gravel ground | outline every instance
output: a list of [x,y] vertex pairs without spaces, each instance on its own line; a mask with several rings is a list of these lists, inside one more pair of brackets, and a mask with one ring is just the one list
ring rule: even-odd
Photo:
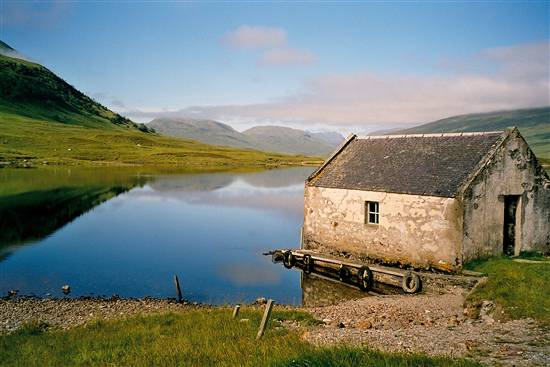
[[65,329],[86,323],[88,321],[96,319],[106,319],[132,315],[153,313],[163,311],[174,311],[188,309],[195,307],[206,307],[193,305],[186,303],[179,304],[174,301],[154,299],[120,299],[116,298],[108,299],[45,299],[16,297],[11,299],[0,299],[0,334],[14,331],[24,323],[33,320],[43,321],[52,326]]
[[349,301],[333,306],[310,308],[311,312],[324,321],[325,325],[308,331],[304,338],[315,344],[324,345],[343,343],[355,345],[366,345],[383,351],[394,352],[420,352],[432,355],[445,355],[453,357],[468,357],[488,365],[531,366],[550,366],[550,338],[547,330],[543,330],[534,320],[528,319],[509,321],[496,321],[498,315],[501,311],[495,308],[491,302],[485,302],[480,310],[464,310],[463,306],[466,290],[455,288],[452,292],[442,295],[408,295],[378,296]]

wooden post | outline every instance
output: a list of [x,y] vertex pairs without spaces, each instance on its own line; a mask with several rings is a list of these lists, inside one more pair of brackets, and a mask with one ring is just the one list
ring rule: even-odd
[[177,298],[177,302],[180,303],[181,303],[183,298],[182,299],[182,294],[178,277],[176,276],[178,275],[174,275],[174,283],[176,288]]
[[260,325],[256,339],[260,339],[264,334],[273,305],[273,300],[269,299],[266,304],[265,309]]
[[237,304],[234,309],[233,312],[233,313],[232,317],[235,318],[238,316],[240,308],[240,305]]

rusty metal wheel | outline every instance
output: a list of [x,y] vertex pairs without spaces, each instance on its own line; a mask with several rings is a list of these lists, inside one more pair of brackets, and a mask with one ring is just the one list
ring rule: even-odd
[[409,271],[409,272],[405,273],[402,280],[402,289],[407,293],[416,293],[420,291],[421,289],[422,283],[420,277],[416,274],[415,273]]
[[294,256],[290,250],[288,250],[283,253],[284,257],[283,258],[283,264],[287,269],[291,269],[294,265],[295,264],[295,260]]
[[312,255],[306,254],[303,258],[303,270],[306,274],[310,274],[312,272],[313,268],[313,260],[311,256]]
[[284,258],[284,256],[282,252],[278,250],[277,250],[272,253],[272,261],[273,263],[277,263],[283,260]]
[[345,266],[344,265],[340,265],[340,267],[338,273],[340,281],[344,282],[348,280],[349,279],[351,274],[349,269]]
[[366,266],[363,266],[358,270],[359,286],[363,291],[367,291],[371,289],[373,285],[374,281],[373,274],[371,270]]

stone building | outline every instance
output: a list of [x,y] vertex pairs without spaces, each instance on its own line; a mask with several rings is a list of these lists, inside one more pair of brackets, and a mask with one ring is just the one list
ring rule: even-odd
[[390,264],[399,264],[421,268],[429,267],[449,271],[459,270],[463,264],[477,258],[502,254],[517,255],[522,251],[550,252],[550,179],[518,130],[514,128],[501,132],[374,136],[360,137],[351,135],[332,156],[307,179],[305,186],[305,199],[303,237],[303,248],[328,253],[346,253]]

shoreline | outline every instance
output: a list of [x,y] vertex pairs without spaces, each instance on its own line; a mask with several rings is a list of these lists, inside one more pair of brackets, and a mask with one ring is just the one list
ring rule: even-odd
[[137,169],[153,169],[157,171],[198,173],[233,171],[241,170],[245,171],[297,167],[316,167],[323,163],[323,160],[311,160],[295,161],[283,159],[265,163],[257,163],[253,161],[241,164],[217,164],[199,166],[186,164],[182,164],[177,162],[169,163],[160,163],[148,162],[134,163],[98,161],[65,161],[49,162],[43,163],[44,159],[37,159],[32,161],[20,160],[6,162],[0,160],[0,169],[24,169],[65,168],[114,168]]
[[[485,301],[478,309],[464,308],[464,300],[469,290],[455,286],[452,291],[444,294],[396,295],[379,295],[344,301],[333,305],[316,307],[276,305],[276,309],[310,313],[318,322],[309,326],[286,325],[301,334],[301,339],[320,347],[342,345],[366,347],[385,352],[422,353],[430,356],[465,357],[488,365],[541,366],[550,364],[550,352],[547,347],[550,341],[545,327],[532,319],[509,320],[501,316],[501,311],[493,302]],[[200,310],[226,310],[229,315],[232,311],[232,305],[213,305],[187,302],[177,303],[175,299],[101,297],[59,298],[45,298],[17,296],[11,298],[5,297],[0,299],[0,336],[12,333],[27,323],[33,323],[57,330],[66,330],[76,327],[80,327],[97,320],[115,320],[159,314],[181,313]],[[241,305],[245,309],[263,310],[263,299],[254,303]]]
[[[175,298],[167,298],[163,299],[150,297],[136,298],[123,298],[115,296],[109,297],[94,297],[84,296],[76,298],[42,298],[33,296],[0,297],[0,335],[7,334],[15,331],[28,322],[41,321],[51,327],[65,330],[82,325],[95,320],[104,320],[148,315],[154,313],[173,312],[203,309],[230,309],[232,305],[214,305],[183,300],[180,304]],[[280,308],[293,309],[293,306],[283,305],[276,305]],[[247,304],[242,306],[250,307],[261,306],[257,303]]]

